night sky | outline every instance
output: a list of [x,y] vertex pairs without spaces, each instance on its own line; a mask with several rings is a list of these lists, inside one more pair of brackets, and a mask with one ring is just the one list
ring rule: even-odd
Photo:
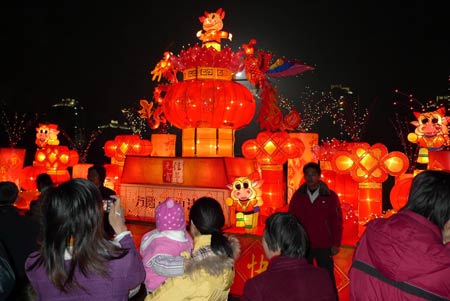
[[[368,107],[376,99],[368,140],[385,139],[379,130],[380,124],[387,129],[391,128],[382,112],[387,112],[396,96],[392,91],[397,88],[422,100],[448,94],[448,81],[450,61],[448,10],[444,9],[445,1],[239,1],[235,0],[221,1],[210,0],[182,1],[72,1],[39,1],[23,0],[15,7],[2,9],[0,14],[3,21],[0,96],[12,109],[22,112],[45,112],[51,104],[58,102],[63,98],[75,98],[89,112],[90,121],[100,123],[122,117],[120,109],[134,105],[142,98],[151,98],[154,84],[149,73],[167,50],[177,53],[185,46],[198,43],[195,33],[202,28],[198,18],[205,10],[214,11],[221,6],[225,11],[224,30],[233,34],[233,41],[228,43],[235,51],[252,37],[257,40],[257,48],[273,52],[275,58],[283,56],[300,60],[316,67],[315,72],[308,72],[297,78],[277,81],[281,93],[293,99],[307,84],[324,91],[334,84],[349,86]],[[319,136],[328,136],[326,132]]]

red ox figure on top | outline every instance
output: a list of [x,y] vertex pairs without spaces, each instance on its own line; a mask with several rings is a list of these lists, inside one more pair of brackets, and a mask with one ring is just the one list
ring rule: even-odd
[[198,17],[200,21],[203,25],[203,29],[205,32],[201,30],[197,32],[197,36],[202,42],[204,47],[212,47],[218,51],[221,51],[221,39],[227,39],[232,40],[232,34],[221,30],[223,27],[223,20],[225,16],[225,11],[220,8],[215,12],[209,12],[205,11],[203,16]]

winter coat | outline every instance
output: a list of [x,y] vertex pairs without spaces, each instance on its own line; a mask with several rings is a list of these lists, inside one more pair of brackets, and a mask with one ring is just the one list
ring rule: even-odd
[[334,246],[338,247],[341,245],[343,226],[342,213],[339,199],[336,193],[328,188],[324,182],[319,182],[319,195],[312,204],[307,193],[307,185],[303,184],[293,195],[290,202],[288,211],[297,217],[307,232],[310,242],[310,248],[326,248]]
[[159,231],[156,229],[145,234],[142,238],[140,246],[140,251],[146,272],[145,285],[148,291],[153,291],[163,283],[167,278],[156,273],[149,265],[152,259],[160,255],[179,256],[184,252],[191,252],[193,245],[192,239],[186,230],[177,230]]
[[234,267],[235,261],[239,255],[240,251],[239,241],[234,236],[227,236],[231,243],[233,250],[233,259],[225,255],[217,255],[211,252],[203,253],[204,247],[209,247],[211,242],[211,235],[203,235],[194,237],[194,249],[192,253],[192,257],[186,266],[185,275],[167,279],[159,288],[145,298],[145,301],[156,300],[170,301],[185,300],[200,300],[223,301],[228,300],[228,295],[234,279],[235,272]]
[[277,256],[272,258],[266,271],[246,281],[243,294],[241,301],[270,301],[274,300],[293,301],[307,301],[311,300],[320,301],[336,301],[336,295],[332,282],[326,270],[319,268],[307,263],[306,259],[291,258],[284,256]]
[[[428,291],[450,299],[450,245],[444,246],[442,240],[442,234],[439,228],[424,217],[411,211],[402,211],[388,218],[372,220],[368,225],[356,248],[353,260],[359,260],[375,268],[388,279],[401,282],[405,282]],[[399,289],[353,267],[350,271],[350,286],[351,300],[424,300]]]

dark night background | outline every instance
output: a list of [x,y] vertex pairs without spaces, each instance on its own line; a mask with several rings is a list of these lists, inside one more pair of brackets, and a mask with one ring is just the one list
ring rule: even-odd
[[[294,100],[307,85],[319,90],[328,90],[331,84],[341,84],[349,87],[359,96],[363,106],[371,108],[369,128],[363,140],[370,143],[381,142],[386,144],[391,152],[399,148],[398,140],[389,121],[393,100],[400,97],[392,91],[397,88],[422,100],[434,99],[438,95],[448,95],[448,77],[450,73],[448,12],[445,8],[445,1],[239,1],[120,1],[34,1],[26,0],[9,7],[4,3],[0,13],[2,21],[2,42],[0,97],[12,111],[46,113],[51,105],[65,98],[75,98],[87,112],[90,127],[107,123],[112,119],[124,119],[120,109],[136,105],[142,97],[150,100],[155,84],[151,79],[150,72],[167,49],[178,55],[182,47],[198,43],[195,33],[202,28],[198,18],[205,10],[214,11],[221,6],[225,11],[224,30],[233,34],[233,41],[227,43],[235,50],[252,38],[256,39],[258,48],[273,52],[275,58],[283,56],[300,60],[316,67],[315,71],[306,73],[298,77],[273,81],[282,95]],[[316,128],[320,138],[333,137],[333,127],[323,122]],[[248,139],[257,135],[257,125],[252,131],[247,130]],[[30,139],[33,146],[35,130],[31,129]],[[405,110],[404,114],[413,120],[411,112]]]

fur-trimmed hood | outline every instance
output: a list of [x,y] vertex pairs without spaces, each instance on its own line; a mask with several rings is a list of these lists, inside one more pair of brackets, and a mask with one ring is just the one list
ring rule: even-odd
[[[322,181],[319,181],[319,195],[322,196],[330,196],[331,194],[330,190],[326,183]],[[302,193],[307,193],[307,184],[305,183],[301,185],[298,190]]]
[[208,255],[200,260],[195,260],[191,259],[185,268],[185,275],[192,275],[199,270],[203,270],[208,274],[216,276],[222,274],[226,270],[233,270],[235,262],[240,254],[240,245],[239,240],[235,237],[230,235],[226,235],[231,245],[233,253],[233,258],[229,257],[225,254],[218,255],[212,252],[208,252]]

